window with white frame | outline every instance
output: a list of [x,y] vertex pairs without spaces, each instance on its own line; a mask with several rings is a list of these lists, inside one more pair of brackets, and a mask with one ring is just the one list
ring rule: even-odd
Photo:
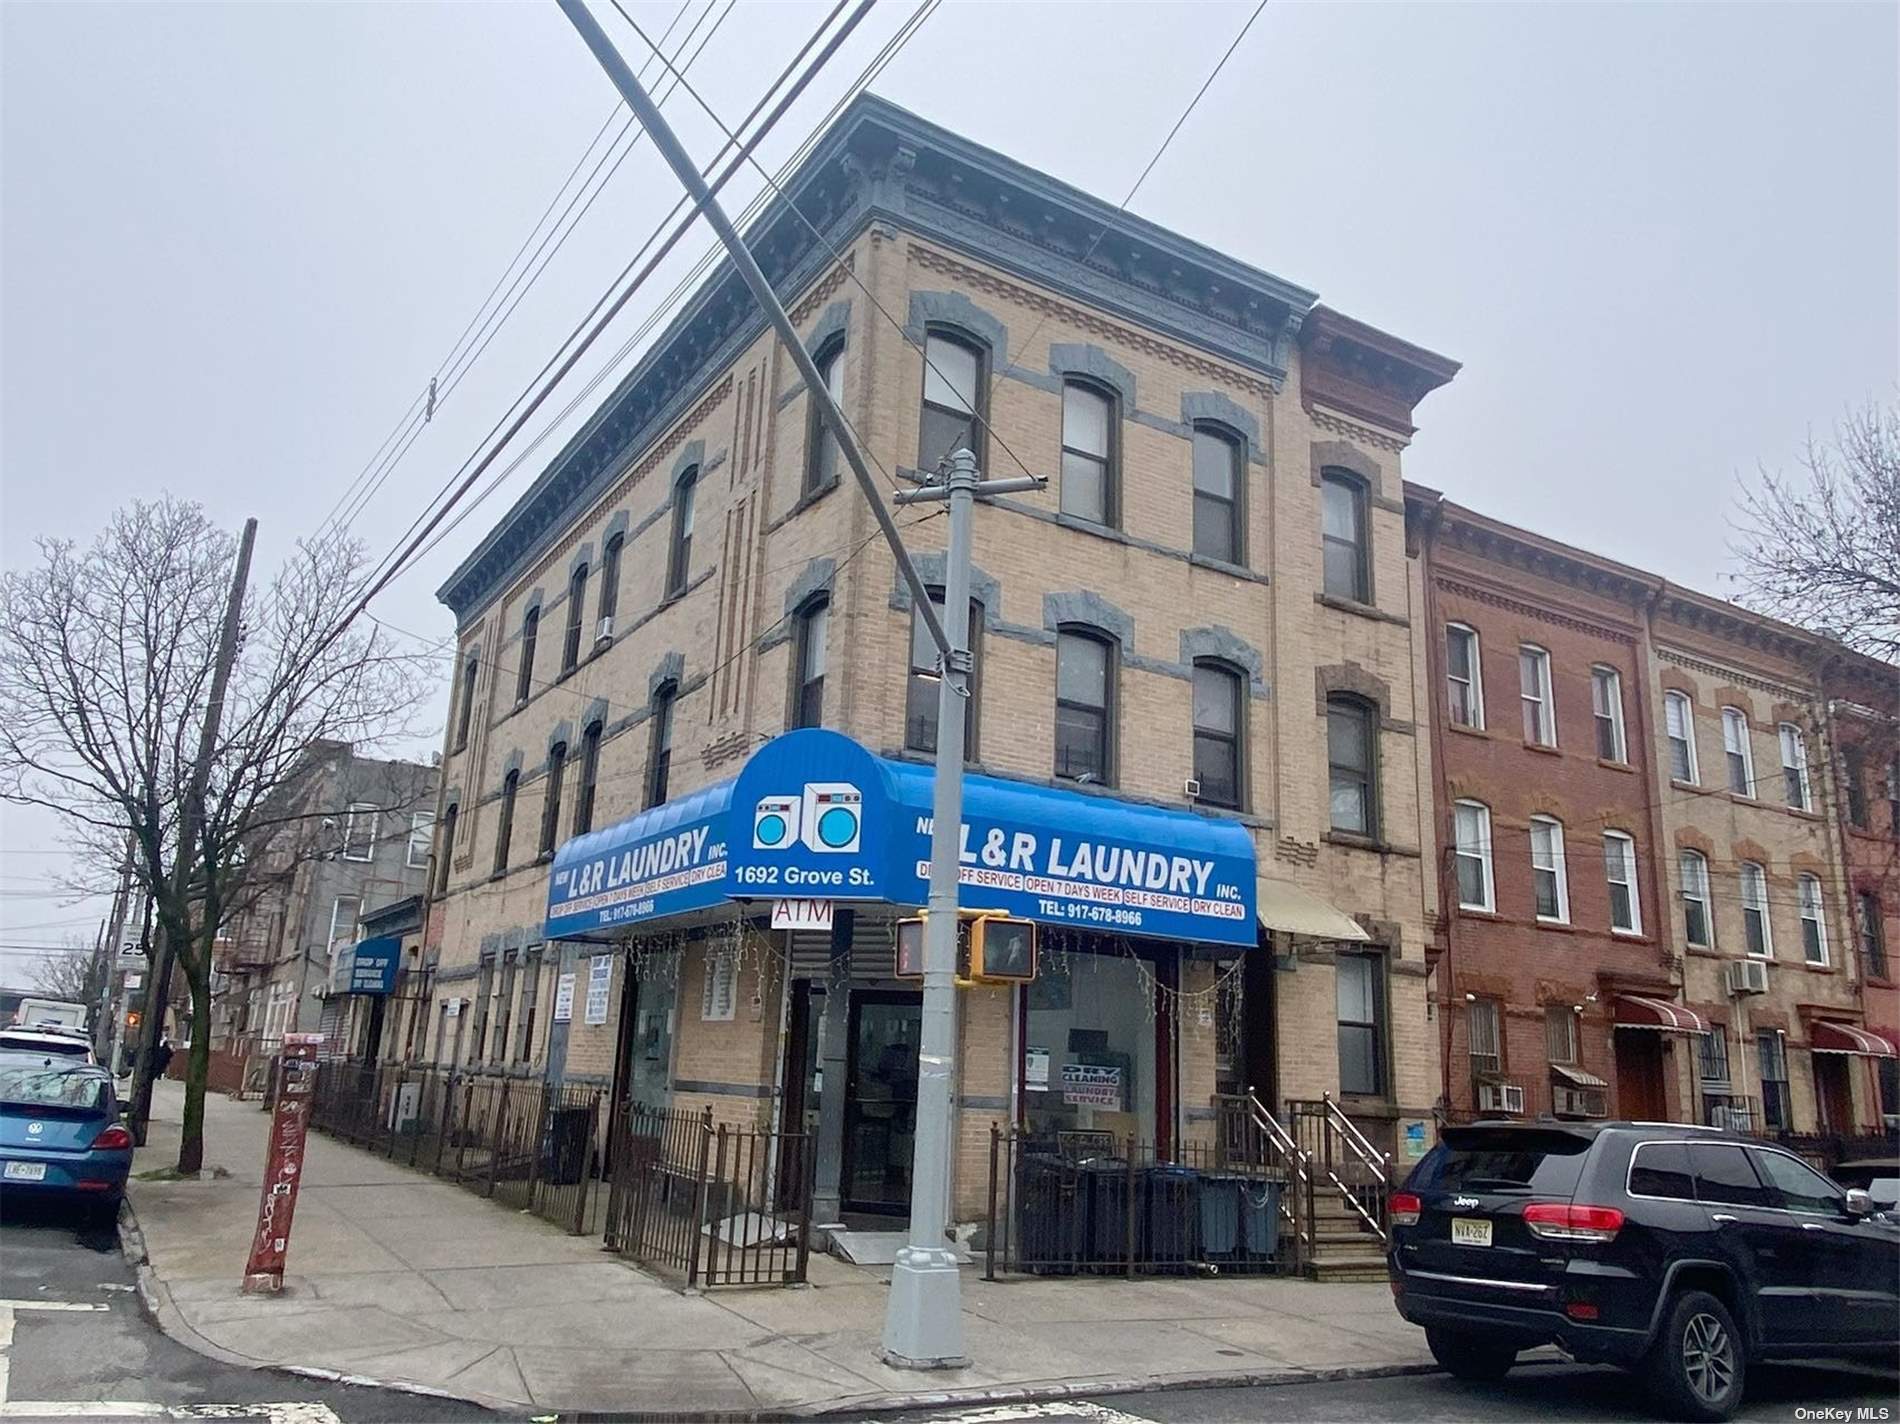
[[1807,962],[1823,966],[1829,962],[1821,882],[1816,876],[1802,873],[1797,879],[1797,891],[1804,955]]
[[1626,753],[1620,674],[1613,668],[1598,666],[1592,669],[1592,697],[1598,756],[1603,760],[1620,763],[1627,760]]
[[1707,859],[1695,850],[1683,850],[1679,859],[1685,942],[1699,948],[1713,948],[1713,923],[1710,910],[1710,897]]
[[1784,794],[1788,806],[1805,811],[1812,809],[1811,805],[1805,739],[1800,728],[1794,724],[1782,723],[1778,729],[1784,780]]
[[408,868],[421,868],[427,864],[432,842],[434,819],[432,814],[425,812],[414,812],[412,818],[406,853],[405,863]]
[[354,942],[354,935],[361,899],[354,895],[337,896],[333,903],[327,947],[332,960],[341,948]]
[[1696,754],[1693,705],[1688,695],[1678,691],[1671,691],[1665,694],[1665,718],[1670,760],[1671,779],[1693,784],[1699,781]]
[[1762,866],[1753,862],[1742,862],[1740,869],[1743,919],[1747,954],[1768,959],[1773,957],[1772,933],[1769,919],[1766,872]]
[[1539,920],[1566,923],[1570,919],[1564,847],[1563,827],[1560,822],[1547,816],[1533,816],[1530,821],[1530,839],[1536,916]]
[[1640,899],[1637,886],[1635,848],[1633,839],[1624,832],[1608,831],[1603,838],[1606,879],[1609,893],[1612,931],[1637,935],[1641,933]]
[[1754,793],[1754,777],[1747,716],[1742,710],[1732,707],[1724,707],[1721,713],[1729,790],[1735,794],[1752,797]]
[[1446,631],[1449,718],[1453,724],[1477,730],[1483,730],[1484,721],[1480,639],[1476,629],[1460,624],[1449,624]]
[[366,862],[372,860],[376,829],[377,806],[369,803],[351,803],[346,812],[342,854],[344,860]]
[[1454,806],[1456,873],[1460,907],[1490,912],[1494,907],[1491,820],[1489,808],[1480,802],[1460,800]]
[[1534,745],[1555,746],[1557,741],[1552,690],[1550,654],[1545,649],[1524,644],[1520,649],[1520,690],[1525,741]]
[[1467,1005],[1469,1053],[1473,1073],[1496,1073],[1501,1071],[1502,1061],[1500,1040],[1499,1003],[1494,999],[1479,998]]

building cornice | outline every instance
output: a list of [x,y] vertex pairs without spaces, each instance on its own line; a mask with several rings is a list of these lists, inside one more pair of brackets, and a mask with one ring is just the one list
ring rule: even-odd
[[1416,406],[1427,394],[1450,381],[1461,368],[1458,362],[1405,341],[1323,305],[1315,305],[1300,326],[1302,403],[1310,414],[1320,405],[1409,439],[1415,430],[1411,417]]

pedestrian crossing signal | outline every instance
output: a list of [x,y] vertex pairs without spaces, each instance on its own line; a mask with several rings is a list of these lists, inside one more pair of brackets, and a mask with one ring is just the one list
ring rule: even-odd
[[971,924],[969,978],[975,982],[996,984],[1027,983],[1034,979],[1036,971],[1036,927],[1034,922],[999,914],[978,916]]

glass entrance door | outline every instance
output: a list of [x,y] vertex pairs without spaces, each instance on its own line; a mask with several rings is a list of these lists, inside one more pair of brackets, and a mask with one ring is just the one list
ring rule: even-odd
[[904,1215],[910,1207],[912,1158],[916,1123],[918,1055],[921,1026],[921,994],[907,991],[854,992],[850,1005],[848,1072],[842,1190],[843,1207],[850,1211]]

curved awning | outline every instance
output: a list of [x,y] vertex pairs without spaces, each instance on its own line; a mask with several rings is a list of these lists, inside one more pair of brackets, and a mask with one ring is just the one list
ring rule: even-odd
[[1880,1033],[1860,1026],[1816,1019],[1809,1027],[1809,1045],[1812,1052],[1850,1054],[1869,1057],[1888,1058],[1900,1056],[1893,1041]]
[[1615,1027],[1695,1034],[1709,1032],[1709,1024],[1697,1012],[1679,1003],[1643,995],[1626,994],[1617,996]]
[[1285,881],[1261,877],[1257,886],[1259,922],[1267,929],[1302,937],[1328,941],[1369,942],[1371,935],[1343,911],[1325,900]]

